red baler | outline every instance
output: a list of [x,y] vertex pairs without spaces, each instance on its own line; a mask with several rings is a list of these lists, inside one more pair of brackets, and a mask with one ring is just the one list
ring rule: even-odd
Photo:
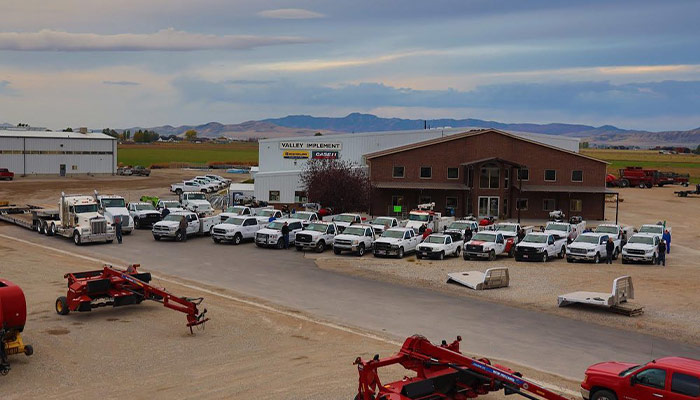
[[21,337],[21,333],[24,329],[26,321],[26,301],[23,291],[18,286],[7,280],[0,279],[0,375],[5,375],[9,372],[10,368],[7,356],[23,353],[29,356],[33,353],[33,349],[31,345],[24,345]]

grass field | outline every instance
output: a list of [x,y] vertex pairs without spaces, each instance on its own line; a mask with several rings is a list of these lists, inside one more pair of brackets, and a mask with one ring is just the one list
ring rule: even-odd
[[650,169],[654,169],[679,173],[686,173],[690,174],[692,183],[700,183],[700,155],[688,154],[660,154],[656,151],[642,150],[618,150],[596,149],[585,149],[580,153],[593,157],[610,162],[608,166],[608,172],[613,174],[618,175],[618,170],[627,166],[639,166]]
[[154,165],[164,166],[171,163],[206,164],[214,162],[241,165],[257,165],[258,159],[258,144],[253,142],[239,142],[241,143],[219,144],[168,143],[138,144],[120,144],[118,148],[118,162],[127,165],[140,165],[148,167]]

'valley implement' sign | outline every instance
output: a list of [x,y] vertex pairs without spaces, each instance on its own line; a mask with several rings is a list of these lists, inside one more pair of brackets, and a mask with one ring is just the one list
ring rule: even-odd
[[323,150],[338,151],[342,149],[342,143],[338,142],[324,142],[310,141],[306,142],[298,141],[290,141],[288,142],[280,142],[279,145],[280,150]]

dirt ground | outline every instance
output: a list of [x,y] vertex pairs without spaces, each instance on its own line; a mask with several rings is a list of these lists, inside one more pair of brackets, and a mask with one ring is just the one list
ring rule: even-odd
[[[396,343],[365,336],[358,330],[342,330],[315,322],[312,318],[291,310],[283,310],[286,315],[172,283],[173,277],[156,278],[152,282],[178,295],[193,297],[204,296],[211,322],[191,336],[185,325],[185,316],[153,302],[132,306],[97,309],[88,313],[72,313],[66,316],[58,316],[53,309],[56,297],[67,293],[63,273],[102,268],[99,264],[69,255],[50,253],[36,246],[8,240],[0,243],[0,276],[20,285],[27,299],[28,319],[22,338],[35,349],[32,356],[17,355],[10,358],[12,369],[8,375],[0,378],[0,391],[3,399],[63,399],[71,396],[79,398],[164,398],[309,399],[353,398],[357,385],[357,372],[352,363],[357,355],[368,359],[377,353],[383,356],[393,354],[400,346]],[[577,383],[511,365],[530,377],[575,392]],[[381,377],[387,381],[400,378],[406,373],[394,367]],[[222,295],[241,296],[219,288],[207,287]],[[503,398],[503,394],[493,394],[489,398]]]
[[[700,314],[697,309],[700,298],[700,250],[697,246],[700,236],[697,226],[700,221],[700,198],[679,198],[672,194],[678,187],[655,188],[651,189],[621,188],[620,219],[621,224],[637,226],[665,220],[672,229],[671,254],[667,256],[666,267],[630,264],[622,265],[619,259],[611,266],[603,264],[568,263],[564,260],[555,260],[544,264],[540,262],[519,262],[503,257],[494,262],[482,261],[465,261],[461,258],[451,258],[440,261],[418,260],[412,254],[401,260],[378,258],[368,255],[361,259],[351,256],[338,257],[329,252],[320,255],[310,254],[321,268],[413,286],[423,287],[456,295],[477,297],[490,301],[556,314],[563,316],[685,341],[692,344],[700,344]],[[628,317],[589,307],[575,306],[557,308],[557,295],[581,290],[588,291],[611,292],[613,279],[623,275],[632,275],[635,291],[634,303],[644,306],[645,314],[639,317]],[[485,291],[476,291],[446,283],[447,273],[462,271],[484,270],[497,266],[508,266],[510,275],[510,288]],[[613,221],[615,217],[615,203],[607,203],[606,215]]]

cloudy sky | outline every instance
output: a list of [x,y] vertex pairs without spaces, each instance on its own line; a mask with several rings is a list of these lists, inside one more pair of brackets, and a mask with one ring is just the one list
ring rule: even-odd
[[87,126],[92,128],[192,124],[214,121],[229,123],[295,114],[339,117],[351,112],[367,112],[387,117],[422,118],[446,117],[491,119],[507,122],[570,122],[653,130],[690,129],[700,125],[700,2],[696,0],[571,1],[517,0],[375,0],[371,1],[191,0],[1,0],[0,13],[0,122],[23,122],[50,127]]

